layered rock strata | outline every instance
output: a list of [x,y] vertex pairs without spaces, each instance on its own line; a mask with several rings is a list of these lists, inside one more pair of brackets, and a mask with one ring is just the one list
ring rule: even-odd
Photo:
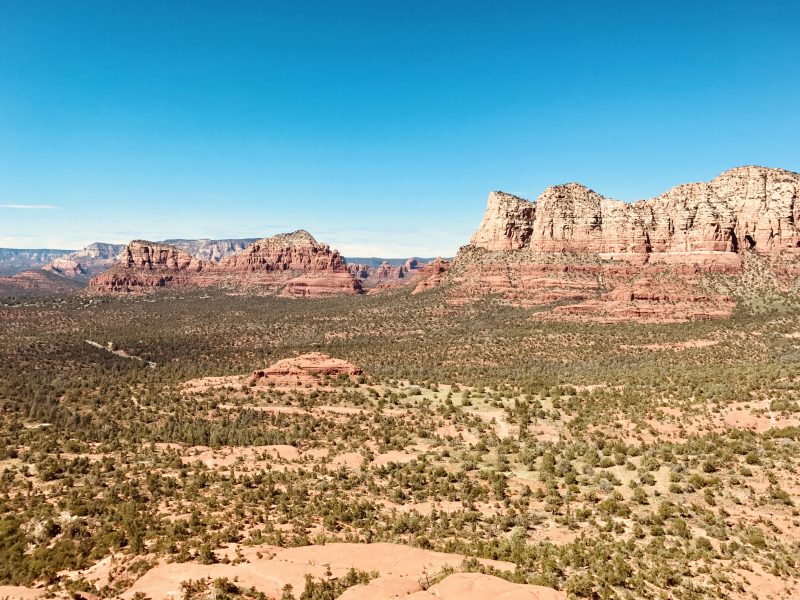
[[459,302],[494,293],[517,305],[554,305],[551,311],[541,311],[542,318],[585,318],[611,321],[628,319],[670,321],[728,316],[735,306],[731,297],[715,292],[706,285],[710,274],[735,275],[742,270],[742,253],[749,252],[792,260],[800,254],[800,175],[786,170],[743,166],[726,172],[709,182],[682,185],[652,199],[629,204],[604,197],[582,185],[573,183],[548,188],[533,202],[502,192],[491,192],[483,220],[468,244],[459,251],[450,274],[440,281],[452,284],[451,301]]
[[122,254],[120,262],[104,273],[91,279],[89,288],[96,292],[133,292],[162,287],[175,283],[189,283],[192,273],[202,271],[204,263],[194,258],[189,254],[171,245],[140,240],[136,240],[128,244]]
[[434,288],[440,285],[443,281],[446,274],[450,268],[450,262],[439,257],[427,263],[419,268],[417,275],[415,288],[412,292],[412,295],[420,293]]
[[339,294],[357,294],[363,292],[359,281],[353,277],[339,253],[328,246],[317,242],[308,232],[298,231],[258,240],[250,244],[242,251],[225,257],[218,261],[204,261],[173,245],[141,241],[131,242],[123,253],[121,261],[106,272],[90,280],[90,289],[97,293],[134,292],[169,286],[202,287],[212,285],[256,287],[272,291],[280,291],[291,296],[323,296]]
[[307,231],[299,230],[291,233],[277,235],[255,241],[242,251],[227,257],[219,262],[223,270],[247,273],[291,271],[320,271],[347,272],[346,263],[337,250],[332,250],[328,245],[319,243]]
[[760,167],[741,167],[727,171],[709,182],[682,185],[652,199],[629,203],[606,198],[582,185],[574,183],[547,188],[534,203],[499,191],[491,193],[484,219],[469,243],[473,246],[491,250],[515,250],[525,248],[539,252],[618,253],[712,252],[739,252],[749,249],[765,253],[777,253],[798,248],[800,241],[798,222],[800,218],[800,175],[786,170]]

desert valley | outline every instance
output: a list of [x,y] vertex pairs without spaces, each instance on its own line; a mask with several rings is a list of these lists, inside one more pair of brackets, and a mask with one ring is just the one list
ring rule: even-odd
[[451,258],[349,259],[305,230],[249,239],[99,242],[81,250],[0,250],[0,436],[0,598],[265,599],[296,600],[666,598],[792,599],[800,596],[800,174],[777,168],[732,167],[708,182],[681,185],[651,199],[626,204],[574,183],[549,187],[534,201],[494,191],[472,237]]

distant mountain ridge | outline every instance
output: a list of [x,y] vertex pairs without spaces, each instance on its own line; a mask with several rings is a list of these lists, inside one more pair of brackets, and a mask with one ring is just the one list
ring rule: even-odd
[[24,271],[35,268],[43,267],[55,259],[71,254],[76,251],[69,249],[30,249],[0,248],[0,276],[9,276]]
[[[292,296],[318,296],[374,292],[407,284],[432,270],[424,269],[429,259],[385,259],[373,257],[348,261],[329,246],[318,242],[305,229],[264,238],[224,239],[170,239],[157,242],[134,240],[127,244],[93,243],[78,251],[57,251],[50,254],[9,250],[6,255],[16,258],[11,276],[0,277],[0,293],[15,294],[75,291],[87,285],[95,293],[141,292],[163,287],[202,287],[208,285],[243,287]],[[43,265],[45,258],[52,259]]]
[[125,246],[121,244],[113,244],[101,242],[95,242],[82,249],[65,256],[56,258],[42,268],[48,271],[64,277],[79,279],[86,279],[110,267],[119,257]]
[[208,261],[218,261],[226,257],[241,251],[251,244],[257,241],[260,238],[243,238],[239,239],[235,238],[213,240],[215,239],[200,238],[202,239],[171,239],[163,240],[161,243],[172,245],[187,252],[198,259]]
[[[43,268],[62,276],[88,278],[111,267],[119,258],[127,245],[102,242],[94,242],[81,249],[36,249],[0,248],[0,276],[9,276],[32,269]],[[219,239],[201,238],[195,239],[183,238],[161,240],[155,243],[172,245],[204,261],[218,261],[227,256],[243,250],[261,238],[235,238]],[[422,264],[434,261],[435,257],[384,258],[374,257],[342,257],[349,264],[364,265],[373,270],[387,264],[393,267],[402,267],[412,258]],[[73,263],[79,263],[79,267]]]
[[[9,276],[33,269],[43,268],[57,275],[87,281],[93,276],[105,271],[118,261],[127,245],[102,242],[95,242],[79,250],[23,249],[0,248],[0,276]],[[202,260],[209,261],[218,261],[227,256],[243,250],[258,238],[233,238],[216,240],[205,238],[198,239],[174,239],[157,242],[174,246]]]
[[412,256],[405,258],[391,258],[369,257],[344,257],[348,264],[354,264],[365,265],[371,268],[377,268],[385,263],[393,267],[399,267],[405,265],[409,259],[413,259],[421,263],[427,263],[436,259],[438,257],[429,257],[427,258]]

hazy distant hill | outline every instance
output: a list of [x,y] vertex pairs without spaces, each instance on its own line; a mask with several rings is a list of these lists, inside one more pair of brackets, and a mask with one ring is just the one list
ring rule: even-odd
[[42,268],[63,277],[87,280],[93,275],[107,269],[117,261],[124,250],[126,245],[95,242],[78,251],[65,256],[56,258]]
[[24,249],[0,248],[0,276],[12,275],[30,269],[45,266],[53,260],[64,256],[74,252],[74,250],[64,249]]
[[411,258],[415,258],[420,263],[426,263],[434,260],[436,258],[423,258],[414,256],[416,257],[396,258],[362,257],[344,257],[348,264],[357,264],[366,265],[372,268],[379,267],[382,263],[387,263],[392,266],[402,266]]
[[[57,275],[67,277],[88,280],[92,276],[108,269],[118,260],[127,245],[95,242],[80,250],[42,249],[22,249],[0,248],[0,276],[10,276],[29,270],[43,268]],[[201,260],[215,261],[245,249],[251,243],[257,238],[212,240],[208,239],[182,239],[164,240],[163,243],[171,244]]]
[[163,240],[161,243],[172,245],[187,252],[196,258],[206,261],[218,261],[223,258],[241,251],[245,249],[250,244],[257,241],[260,238],[246,238],[242,239],[223,239],[219,240],[203,239],[171,239]]

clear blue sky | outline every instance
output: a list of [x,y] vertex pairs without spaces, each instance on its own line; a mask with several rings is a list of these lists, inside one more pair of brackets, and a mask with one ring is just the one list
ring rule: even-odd
[[348,255],[452,255],[479,224],[489,190],[500,189],[534,199],[547,185],[577,180],[608,196],[629,200],[653,196],[681,182],[706,180],[735,165],[758,164],[800,170],[800,2],[605,2],[286,1],[0,0],[0,207],[0,247],[78,247],[93,241],[123,242],[135,237],[257,237],[303,227]]

